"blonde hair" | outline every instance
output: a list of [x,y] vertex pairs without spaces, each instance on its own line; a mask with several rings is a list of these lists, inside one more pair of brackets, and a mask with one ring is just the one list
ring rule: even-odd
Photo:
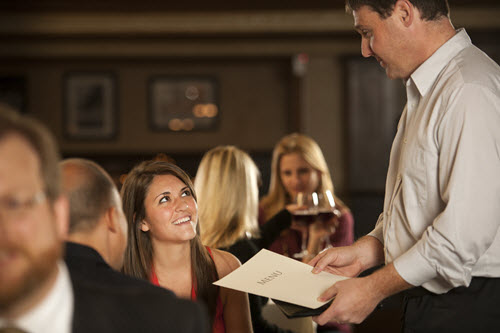
[[245,236],[247,232],[256,238],[258,234],[258,180],[260,176],[259,170],[249,155],[241,150],[234,146],[219,146],[205,153],[199,166],[194,185],[198,196],[198,209],[202,244],[217,248],[226,248]]
[[[271,167],[271,171],[270,184],[268,193],[261,201],[261,206],[264,210],[266,220],[273,216],[285,207],[286,204],[290,203],[291,199],[285,189],[280,176],[280,162],[282,157],[287,154],[298,153],[314,169],[320,172],[320,178],[317,191],[331,190],[334,194],[334,189],[327,163],[319,146],[311,137],[298,133],[292,133],[282,138],[276,145],[273,151]],[[346,207],[336,196],[335,199],[340,208]]]

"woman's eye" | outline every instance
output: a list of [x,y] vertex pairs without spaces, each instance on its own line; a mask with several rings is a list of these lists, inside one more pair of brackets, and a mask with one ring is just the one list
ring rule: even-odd
[[189,190],[184,190],[186,191],[182,192],[182,196],[191,196],[191,191]]
[[170,200],[168,196],[166,196],[162,197],[159,201],[159,203],[164,203],[169,201]]
[[304,168],[305,169],[301,169],[297,172],[302,175],[308,174],[310,173],[310,169]]

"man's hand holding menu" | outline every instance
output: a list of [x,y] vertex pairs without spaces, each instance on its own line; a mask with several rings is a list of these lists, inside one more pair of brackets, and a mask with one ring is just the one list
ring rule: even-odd
[[325,272],[321,272],[317,274],[312,273],[312,267],[296,260],[286,257],[264,249],[262,250],[243,265],[222,279],[214,283],[219,286],[254,294],[293,304],[312,309],[318,309],[330,300],[318,301],[318,297],[336,282],[348,278]]

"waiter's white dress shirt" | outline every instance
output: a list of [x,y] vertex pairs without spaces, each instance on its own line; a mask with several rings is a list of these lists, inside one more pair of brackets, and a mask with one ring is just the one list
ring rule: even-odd
[[6,326],[14,326],[30,333],[71,333],[72,329],[72,321],[74,304],[73,299],[73,292],[70,277],[66,266],[62,261],[58,263],[58,273],[56,281],[53,287],[41,303],[27,313],[13,321],[7,321],[4,319],[0,318],[0,328]]
[[400,119],[397,133],[392,146],[385,193],[384,210],[370,235],[380,240],[384,246],[386,264],[393,262],[397,271],[405,281],[415,286],[421,286],[435,293],[443,293],[454,287],[469,285],[472,276],[500,277],[500,67],[472,44],[465,30],[461,29],[417,69],[406,82],[407,94],[407,104]]

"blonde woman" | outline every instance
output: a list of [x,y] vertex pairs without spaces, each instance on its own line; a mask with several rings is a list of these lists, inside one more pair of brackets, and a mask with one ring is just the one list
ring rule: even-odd
[[[243,264],[261,249],[269,246],[282,230],[289,228],[291,219],[290,213],[286,210],[263,226],[262,230],[259,229],[258,220],[258,182],[260,175],[256,165],[248,154],[233,146],[219,146],[207,152],[201,162],[195,180],[195,188],[199,198],[199,208],[200,226],[203,244],[213,248],[222,249],[234,254]],[[249,295],[253,328],[256,333],[279,333],[285,331],[265,321],[261,313],[262,306],[266,303],[267,299],[253,295]]]
[[[333,185],[326,161],[318,144],[311,138],[303,134],[293,133],[282,138],[274,148],[272,157],[270,187],[267,195],[261,200],[258,220],[266,225],[265,221],[271,217],[282,212],[286,205],[290,204],[299,192],[322,192],[326,190],[334,191]],[[323,239],[333,230],[326,230],[315,223],[310,225],[308,230],[288,229],[282,232],[278,239],[268,247],[272,251],[292,257],[302,249],[302,232],[308,232],[307,249],[307,254],[302,260],[306,262],[312,259],[323,247]],[[339,198],[334,195],[337,208],[342,213],[336,226],[329,237],[332,246],[343,246],[352,244],[354,240],[354,222],[353,217],[349,209]],[[340,332],[351,332],[351,325],[331,323],[324,327],[318,327],[318,332],[323,328],[327,330],[334,330]]]
[[[282,210],[293,201],[298,192],[321,192],[328,190],[333,192],[333,185],[326,161],[318,144],[311,138],[303,134],[293,133],[282,138],[274,148],[272,157],[270,185],[268,193],[261,201],[259,221],[263,223],[268,219]],[[354,239],[353,224],[353,217],[348,207],[338,198],[334,196],[338,208],[342,214],[334,231],[330,237],[330,241],[333,246],[351,245]],[[288,229],[269,248],[275,252],[292,257],[301,250],[301,234],[298,230]],[[322,232],[318,232],[317,228],[314,224],[309,227],[309,235],[307,247],[309,259],[315,256],[321,248]]]
[[248,333],[252,331],[247,294],[238,291],[216,287],[212,283],[228,274],[240,265],[239,260],[227,252],[203,246],[199,237],[198,209],[196,197],[191,181],[185,172],[176,166],[165,161],[148,161],[135,166],[127,176],[121,191],[124,209],[129,225],[129,237],[125,256],[124,273],[142,279],[148,280],[154,284],[171,290],[179,297],[203,302],[207,307],[212,324],[212,333],[237,332]]

